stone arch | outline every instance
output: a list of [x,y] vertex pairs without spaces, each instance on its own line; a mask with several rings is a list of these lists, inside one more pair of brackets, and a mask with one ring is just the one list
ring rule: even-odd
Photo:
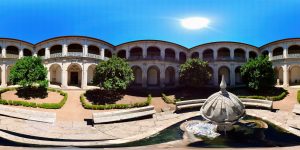
[[112,53],[111,50],[107,49],[105,49],[104,56],[108,58],[111,58],[112,57]]
[[243,84],[243,82],[240,70],[241,68],[241,66],[239,66],[235,68],[235,85],[239,85]]
[[153,46],[151,46],[147,48],[147,58],[150,58],[157,59],[161,58],[160,53],[161,51],[159,47]]
[[186,53],[182,52],[180,52],[179,55],[179,62],[182,63],[183,63],[187,60]]
[[117,52],[117,56],[121,58],[124,58],[125,60],[126,56],[126,50],[120,50]]
[[37,56],[41,57],[45,57],[45,48],[43,48],[37,51]]
[[168,60],[175,60],[175,59],[176,55],[175,57],[176,53],[175,55],[175,50],[171,49],[172,48],[168,48],[166,49],[165,50],[165,59]]
[[252,59],[256,58],[258,56],[256,52],[252,51],[250,51],[249,54],[249,58]]
[[265,50],[262,52],[263,57],[264,56],[269,56],[269,51]]
[[80,44],[75,43],[68,45],[68,52],[74,52],[79,53],[83,53],[83,46]]
[[143,49],[140,47],[134,47],[130,49],[130,59],[142,59],[143,57]]
[[214,54],[213,53],[215,52],[211,49],[207,49],[203,51],[202,56],[203,60],[206,61],[210,61],[214,59]]
[[242,61],[246,60],[246,58],[245,54],[246,54],[245,50],[241,49],[242,48],[238,48],[234,50],[234,59],[237,60],[242,60]]
[[23,49],[23,56],[32,56],[32,51],[28,49],[24,48],[26,49]]
[[136,66],[132,66],[132,68],[134,76],[134,80],[133,85],[138,86],[142,86],[142,81],[143,83],[142,79],[142,76],[143,72],[141,68],[142,67]]
[[289,76],[290,74],[289,81],[290,79],[289,83],[292,85],[299,85],[300,83],[300,66],[298,65],[294,65],[290,67],[290,71]]
[[171,66],[170,66],[166,68],[165,73],[165,85],[168,86],[174,86],[175,84],[175,68]]
[[160,69],[156,66],[150,66],[147,71],[147,82],[148,86],[159,86],[160,82]]
[[274,49],[273,48],[272,55],[273,56],[278,56],[283,55],[283,48],[282,47],[278,47]]
[[67,70],[68,74],[68,85],[71,85],[81,87],[82,73],[82,68],[80,64],[76,63],[72,63],[68,66]]
[[93,64],[89,65],[89,66],[87,70],[87,84],[90,85],[94,85],[93,80],[95,75],[96,69],[96,64]]
[[221,66],[218,71],[218,83],[220,83],[222,78],[222,75],[224,75],[225,80],[228,86],[229,84],[230,86],[230,71],[229,67],[225,66]]
[[288,54],[300,54],[300,46],[298,45],[293,45],[289,47],[288,50]]
[[19,48],[15,46],[7,46],[6,51],[6,57],[9,58],[19,58]]
[[[54,45],[50,47],[50,56],[52,54],[62,53],[62,49],[63,49],[62,45]],[[69,51],[68,51],[69,52]],[[50,57],[51,57],[51,56]]]
[[100,55],[100,51],[99,47],[98,47],[94,45],[89,45],[88,48],[88,54]]
[[58,64],[53,64],[49,67],[50,77],[50,84],[57,85],[61,86],[62,82],[62,67]]
[[199,58],[199,52],[194,52],[191,54],[191,58]]
[[277,85],[282,85],[283,83],[283,69],[280,65],[279,67],[277,66],[275,67],[274,68],[275,74]]
[[217,52],[217,58],[222,60],[225,59],[230,59],[230,49],[226,47],[221,47],[223,48],[219,48]]

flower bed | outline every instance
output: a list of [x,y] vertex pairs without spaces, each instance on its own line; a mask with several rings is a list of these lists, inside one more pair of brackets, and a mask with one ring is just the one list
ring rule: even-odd
[[[18,100],[6,100],[1,98],[1,94],[0,97],[0,104],[7,105],[21,106],[28,107],[38,108],[51,109],[59,109],[66,103],[68,95],[64,92],[60,90],[49,88],[46,90],[53,92],[58,92],[59,94],[63,96],[63,98],[60,102],[56,103],[42,103],[30,102]],[[17,88],[5,88],[0,90],[0,94],[4,93],[5,92],[10,91],[17,90]]]
[[151,95],[148,95],[147,100],[144,102],[129,104],[112,104],[96,105],[88,103],[85,96],[83,95],[85,94],[81,94],[80,99],[80,100],[82,104],[85,109],[101,110],[110,109],[124,109],[138,107],[142,107],[150,105],[152,99]]

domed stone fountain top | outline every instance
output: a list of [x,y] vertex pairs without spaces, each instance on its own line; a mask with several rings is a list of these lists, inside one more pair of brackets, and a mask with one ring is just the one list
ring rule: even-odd
[[201,114],[205,119],[210,121],[217,125],[218,126],[218,130],[230,130],[230,126],[236,122],[240,119],[245,115],[245,107],[239,98],[235,95],[227,91],[226,90],[226,83],[223,75],[222,77],[222,82],[221,80],[220,86],[221,90],[220,91],[213,94],[207,99],[201,108]]

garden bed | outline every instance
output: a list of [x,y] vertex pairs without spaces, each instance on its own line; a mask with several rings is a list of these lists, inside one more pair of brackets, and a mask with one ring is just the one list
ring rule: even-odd
[[63,92],[64,91],[54,89],[50,89],[50,88],[44,91],[36,90],[38,91],[28,91],[26,95],[25,93],[26,93],[23,89],[19,88],[6,88],[0,90],[0,104],[7,105],[21,106],[28,107],[38,108],[51,109],[60,109],[65,103],[67,99],[67,93]]

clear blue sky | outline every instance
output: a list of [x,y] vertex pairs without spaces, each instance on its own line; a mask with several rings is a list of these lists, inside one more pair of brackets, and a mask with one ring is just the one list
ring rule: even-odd
[[[0,5],[0,37],[6,37],[19,39],[34,43],[57,36],[70,35],[78,35],[89,36],[101,39],[116,45],[126,42],[135,40],[150,39],[164,40],[177,43],[187,47],[191,47],[208,42],[219,41],[232,41],[243,42],[257,46],[276,40],[293,37],[300,37],[300,0],[1,0]],[[197,16],[209,18],[211,21],[209,29],[193,30],[188,30],[181,27],[178,20],[189,16]]]

